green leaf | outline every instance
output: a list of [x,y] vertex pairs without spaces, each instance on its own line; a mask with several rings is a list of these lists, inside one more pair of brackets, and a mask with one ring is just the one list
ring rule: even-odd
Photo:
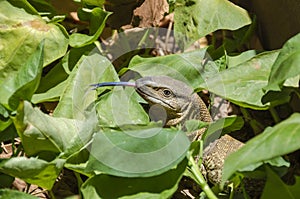
[[82,56],[89,54],[95,47],[95,45],[91,45],[80,48],[71,48],[61,60],[61,61],[52,68],[46,75],[41,78],[40,84],[36,92],[37,93],[33,95],[32,100],[33,103],[37,103],[47,101],[58,101],[59,98],[63,93],[66,86],[67,81],[66,80],[71,72],[70,72],[80,60]]
[[208,126],[207,130],[204,135],[204,143],[206,147],[210,142],[212,142],[220,137],[221,134],[225,134],[227,131],[227,133],[232,131],[230,130],[238,130],[242,127],[244,123],[242,118],[241,117],[233,116],[228,116],[230,117],[222,118],[221,118],[216,121],[215,121]]
[[194,88],[198,88],[201,83],[205,82],[206,79],[215,74],[219,72],[216,64],[212,61],[208,61],[204,65],[206,58],[206,49],[201,49],[195,51],[158,57],[148,58],[144,58],[136,56],[132,59],[129,65],[129,69],[133,70],[139,73],[143,76],[165,75],[184,82],[193,87]]
[[18,117],[14,118],[14,122],[22,141],[23,146],[27,155],[29,156],[36,155],[43,152],[50,152],[57,153],[65,151],[71,144],[73,138],[77,136],[78,132],[81,127],[82,123],[81,121],[64,118],[58,118],[52,117],[42,112],[37,108],[33,108],[29,102],[25,101],[24,104],[24,109],[20,105],[18,112]]
[[15,110],[18,105],[20,100],[30,100],[33,94],[38,86],[42,71],[43,65],[44,46],[44,42],[42,41],[36,50],[28,59],[25,65],[16,72],[11,74],[11,75],[4,79],[5,81],[0,88],[0,102],[4,105],[9,107],[10,109]]
[[105,1],[106,0],[82,0],[83,3],[90,5],[101,7],[104,5]]
[[84,198],[124,198],[128,199],[151,198],[170,198],[177,189],[179,181],[185,169],[187,164],[187,160],[185,158],[177,167],[168,171],[157,176],[150,177],[136,178],[125,178],[107,175],[101,174],[102,175],[97,175],[87,180],[83,185],[81,189]]
[[86,154],[87,146],[92,139],[94,137],[92,137],[94,133],[97,129],[99,125],[98,117],[97,117],[95,108],[95,104],[92,103],[84,112],[85,120],[81,122],[83,123],[82,124],[78,130],[78,134],[72,139],[68,148],[62,153],[60,155],[61,158],[68,158],[68,163],[79,164],[86,162],[88,158],[89,154]]
[[227,64],[229,68],[237,66],[240,64],[241,64],[249,60],[255,56],[256,55],[256,51],[254,50],[249,50],[244,52],[239,55],[235,56],[226,56],[226,58]]
[[27,61],[29,56],[33,54],[42,40],[45,40],[43,65],[45,66],[64,55],[68,46],[68,36],[65,29],[61,26],[57,24],[46,23],[40,16],[28,14],[23,9],[14,7],[6,1],[0,1],[0,50],[0,86],[8,78],[18,72],[22,68]]
[[228,100],[240,106],[248,108],[257,109],[267,109],[270,104],[262,104],[261,100],[264,94],[263,89],[267,84],[268,79],[272,64],[273,64],[278,54],[278,51],[272,51],[270,52],[262,53],[243,63],[231,68],[222,71],[218,74],[213,75],[208,78],[205,83],[201,83],[200,87],[204,88],[215,94],[219,95]]
[[184,132],[175,129],[157,128],[149,128],[138,128],[131,130],[124,129],[118,130],[106,129],[95,134],[92,145],[91,154],[87,167],[87,171],[98,171],[102,173],[118,176],[127,177],[147,177],[161,174],[169,170],[183,160],[189,147],[190,143]]
[[267,109],[270,104],[262,104],[261,100],[264,94],[262,88],[266,87],[271,67],[278,55],[278,51],[267,52],[257,55],[251,59],[236,66],[220,72],[217,65],[212,61],[207,61],[206,54],[206,49],[202,49],[195,51],[179,54],[150,58],[142,58],[137,56],[133,58],[129,65],[129,69],[133,70],[139,73],[143,76],[166,75],[184,82],[186,83],[195,89],[200,88],[208,90],[211,92],[221,96],[240,106],[255,109]]
[[211,1],[203,0],[177,0],[175,6],[175,15],[174,21],[176,21],[174,29],[175,29],[175,36],[177,41],[179,41],[179,47],[189,47],[189,45],[197,40],[202,37],[210,33],[220,29],[235,30],[240,28],[251,23],[251,20],[248,15],[247,11],[235,5],[229,1],[225,0],[209,0]]
[[279,89],[283,86],[284,82],[290,78],[292,78],[296,77],[297,79],[296,83],[298,83],[293,87],[298,87],[298,86],[300,71],[299,63],[300,59],[300,34],[297,34],[297,35],[288,40],[284,45],[279,54],[278,57],[272,67],[270,75],[268,84],[265,88],[265,90],[281,91]]
[[38,197],[28,194],[25,193],[20,191],[9,189],[0,189],[0,194],[1,198],[5,199],[8,198],[14,198],[31,199],[38,199]]
[[[76,48],[85,46],[91,44],[98,39],[98,38],[102,32],[105,26],[106,21],[109,15],[111,15],[111,12],[107,12],[98,7],[88,11],[90,15],[91,22],[92,28],[91,33],[94,35],[89,36],[89,35],[77,33],[73,33],[70,37],[70,46],[74,47]],[[87,10],[86,8],[85,11]]]
[[20,8],[24,9],[26,12],[34,15],[39,15],[38,11],[26,0],[17,0],[19,1],[12,0],[8,0],[9,3],[14,6]]
[[43,160],[34,158],[19,157],[15,157],[7,160],[2,160],[0,163],[0,171],[6,174],[23,179],[25,181],[31,184],[35,184],[49,190],[51,189],[62,168],[65,161],[61,159],[57,159],[51,162],[47,162]]
[[[17,131],[15,127],[12,123],[12,121],[11,119],[7,121],[11,124],[5,128],[6,129],[1,130],[0,135],[0,142],[10,141],[13,140],[13,139],[18,137]],[[2,124],[2,121],[1,122]]]
[[204,127],[207,126],[207,130],[203,136],[204,140],[204,142],[206,145],[215,140],[219,138],[221,134],[223,134],[238,130],[243,127],[244,123],[242,117],[233,116],[229,116],[229,117],[219,119],[209,124],[199,120],[188,120],[185,124],[185,126],[187,130],[187,132],[191,133]]
[[299,185],[300,187],[300,177],[296,176],[296,183],[293,185],[288,185],[283,182],[277,174],[268,167],[264,167],[266,168],[267,178],[266,184],[261,197],[262,199],[277,198],[281,198],[292,199],[299,198],[300,192]]
[[292,116],[271,128],[272,127],[267,128],[263,133],[253,138],[249,141],[241,148],[236,152],[230,155],[225,161],[222,178],[224,183],[235,171],[242,170],[246,167],[252,164],[257,164],[271,159],[277,157],[290,153],[296,150],[300,149],[300,145],[295,141],[300,139],[300,134],[298,133],[300,128],[300,114],[295,112]]
[[15,178],[11,176],[6,174],[0,173],[0,197],[1,195],[1,189],[4,188],[9,188],[11,187],[13,182],[14,182]]
[[43,93],[35,94],[32,97],[31,102],[35,104],[43,102],[46,102],[59,101],[60,96],[62,95],[62,91],[65,89],[67,81],[64,81]]
[[56,13],[55,9],[50,2],[42,0],[43,1],[39,0],[28,0],[33,7],[42,15],[46,15],[49,18],[55,17],[53,18],[57,17],[53,15],[57,14]]
[[137,100],[134,96],[136,94],[134,88],[124,88],[116,87],[110,92],[100,97],[96,107],[97,111],[97,114],[99,118],[99,125],[107,127],[118,127],[129,124],[149,124],[149,117],[144,110]]
[[271,107],[274,107],[282,104],[289,103],[292,97],[292,93],[295,92],[297,92],[297,88],[285,87],[280,91],[268,91],[263,97],[261,101],[263,102],[261,103],[267,103],[269,102]]
[[90,85],[96,83],[104,81],[118,81],[118,77],[112,65],[108,60],[108,59],[96,52],[94,52],[87,56],[82,56],[81,60],[78,61],[75,67],[68,78],[62,95],[58,104],[54,112],[54,116],[59,117],[63,117],[73,119],[84,119],[84,110],[93,102],[97,99],[97,95],[96,91],[91,90]]

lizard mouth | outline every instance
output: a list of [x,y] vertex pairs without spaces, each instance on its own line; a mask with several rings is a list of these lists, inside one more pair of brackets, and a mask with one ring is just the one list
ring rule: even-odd
[[176,111],[176,108],[170,104],[165,101],[162,100],[148,93],[143,91],[140,89],[136,88],[136,90],[142,98],[146,100],[149,104],[159,104],[166,108],[171,109],[175,111]]

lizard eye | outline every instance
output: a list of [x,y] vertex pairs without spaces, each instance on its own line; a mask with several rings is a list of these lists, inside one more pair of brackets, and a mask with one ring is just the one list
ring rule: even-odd
[[168,89],[163,89],[163,95],[166,97],[170,97],[172,94],[172,92]]

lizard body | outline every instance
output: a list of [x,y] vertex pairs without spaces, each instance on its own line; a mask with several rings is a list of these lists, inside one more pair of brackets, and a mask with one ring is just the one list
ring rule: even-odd
[[[206,122],[212,122],[212,119],[205,104],[193,89],[184,83],[166,76],[149,76],[136,80],[136,91],[150,104],[158,104],[164,107],[167,113],[167,117],[166,126],[172,126],[180,124],[184,126],[185,121],[192,119],[200,120]],[[243,146],[244,144],[228,135],[225,135],[209,144],[204,150],[202,164],[204,168],[201,168],[209,181],[215,184],[221,183],[222,170],[225,158],[231,153]],[[196,134],[192,140],[198,139],[205,130],[206,129],[200,129]]]
[[[183,126],[187,120],[194,119],[206,122],[212,122],[212,119],[206,105],[194,90],[186,84],[180,81],[171,78],[167,76],[148,76],[136,80],[135,84],[131,82],[119,82],[115,84],[116,82],[103,83],[91,85],[96,88],[101,86],[105,86],[109,85],[114,86],[134,86],[139,95],[151,105],[160,105],[165,109],[167,116],[165,126],[174,126],[180,124]],[[225,135],[209,144],[204,150],[202,164],[202,172],[210,182],[217,184],[221,182],[222,171],[225,158],[231,153],[243,146],[244,144],[228,135]],[[206,129],[201,129],[192,135],[195,136],[190,140],[197,140]]]

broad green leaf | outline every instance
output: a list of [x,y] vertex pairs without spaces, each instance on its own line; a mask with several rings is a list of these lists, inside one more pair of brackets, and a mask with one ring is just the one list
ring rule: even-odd
[[271,67],[278,55],[278,51],[274,51],[260,54],[247,61],[236,66],[220,72],[217,65],[212,61],[207,61],[208,58],[205,58],[205,49],[185,53],[151,58],[142,58],[137,56],[133,58],[129,65],[129,69],[133,70],[139,73],[143,76],[166,75],[182,81],[195,88],[200,88],[209,90],[211,92],[221,96],[226,99],[241,106],[256,109],[267,109],[269,105],[267,104],[262,104],[261,99],[264,94],[262,88],[266,87]]
[[87,171],[94,171],[117,176],[128,177],[147,177],[161,174],[169,170],[183,160],[189,147],[190,143],[184,132],[175,129],[157,128],[149,128],[139,128],[129,130],[125,128],[120,130],[105,129],[96,133],[94,137],[91,150],[91,155],[87,167]]
[[297,35],[288,40],[284,45],[279,54],[278,57],[272,67],[270,75],[268,85],[264,88],[267,90],[280,91],[280,89],[286,80],[296,77],[297,78],[296,85],[292,85],[295,87],[299,87],[298,86],[300,71],[300,67],[298,63],[299,63],[300,59],[300,34],[297,34]]
[[60,96],[62,95],[62,91],[65,89],[67,81],[64,81],[43,93],[35,94],[32,97],[31,102],[35,104],[43,102],[59,101]]
[[225,161],[222,178],[224,183],[235,171],[242,170],[246,167],[252,164],[257,164],[271,159],[277,157],[290,153],[296,150],[300,149],[300,146],[298,142],[300,138],[300,134],[298,133],[300,128],[300,114],[295,112],[292,116],[271,128],[272,127],[267,128],[263,133],[253,138],[246,143],[246,145],[241,148],[236,152],[230,155]]
[[267,85],[271,67],[275,60],[278,54],[278,51],[271,51],[273,52],[268,52],[257,55],[251,59],[237,66],[222,71],[218,74],[211,76],[207,79],[205,83],[201,84],[200,87],[204,88],[215,94],[219,95],[228,100],[234,103],[243,107],[255,109],[267,109],[270,104],[262,104],[261,100],[264,94],[262,89]]
[[133,70],[139,73],[143,76],[147,76],[164,75],[177,79],[186,83],[194,88],[198,88],[201,83],[205,82],[207,78],[208,78],[214,74],[218,73],[218,69],[216,64],[211,61],[204,61],[206,59],[206,49],[202,49],[194,51],[178,54],[169,55],[160,57],[146,58],[135,56],[131,61],[129,65],[129,69]]
[[38,199],[38,197],[31,195],[25,193],[20,191],[9,189],[0,189],[0,198],[6,199],[11,198],[11,199],[15,198],[18,199],[16,198],[29,199]]
[[261,197],[262,199],[277,198],[294,199],[299,198],[300,194],[300,188],[299,190],[300,183],[300,179],[297,175],[296,178],[296,183],[293,185],[288,185],[283,182],[277,174],[268,167],[266,167],[267,179],[265,187]]
[[64,28],[57,24],[46,23],[40,16],[28,14],[21,8],[14,7],[6,1],[0,0],[0,50],[0,84],[2,85],[6,78],[12,76],[22,68],[27,61],[29,56],[35,52],[37,47],[43,39],[45,40],[43,65],[45,66],[64,55],[68,46],[68,36]]
[[5,81],[0,88],[0,103],[1,103],[8,108],[15,110],[18,105],[20,100],[30,100],[33,94],[37,88],[40,80],[43,66],[44,46],[44,41],[42,41],[34,53],[30,56],[26,62],[17,72],[13,73],[9,76],[8,76],[3,80]]
[[52,117],[42,112],[37,108],[33,108],[29,102],[25,101],[24,104],[24,108],[20,105],[18,112],[18,117],[14,118],[14,122],[22,141],[23,146],[27,155],[32,156],[44,152],[51,152],[58,153],[62,152],[68,148],[72,142],[72,139],[77,136],[78,132],[81,127],[82,123],[81,121],[64,118],[58,118]]
[[65,161],[61,159],[57,159],[51,162],[47,162],[43,160],[35,158],[15,157],[7,160],[2,160],[0,163],[0,171],[6,174],[23,179],[25,181],[31,184],[35,184],[49,190],[51,189],[62,168]]
[[179,42],[179,47],[189,47],[189,45],[197,40],[202,37],[210,33],[220,29],[235,30],[240,28],[251,23],[251,20],[248,15],[247,11],[235,5],[227,0],[177,0],[175,6],[175,14],[174,18],[175,24],[175,37]]
[[104,57],[96,51],[87,56],[82,56],[81,60],[78,61],[75,67],[68,78],[62,95],[60,99],[59,103],[54,112],[54,117],[61,117],[79,119],[84,119],[83,112],[91,103],[97,99],[97,92],[91,89],[90,85],[100,82],[111,81],[118,81],[118,77],[111,63]]
[[80,164],[86,162],[88,159],[89,154],[86,154],[86,148],[90,141],[92,140],[94,132],[97,131],[99,124],[98,118],[96,114],[95,105],[93,102],[85,111],[84,113],[85,119],[80,127],[78,131],[78,134],[72,139],[68,148],[62,153],[60,155],[61,158],[68,158],[68,163],[77,164],[75,165]]
[[226,56],[226,58],[227,64],[229,68],[237,66],[240,64],[241,64],[249,60],[255,56],[257,54],[255,50],[249,50],[244,52],[239,55],[235,56]]
[[192,133],[197,130],[206,126],[207,126],[207,130],[203,136],[205,145],[206,145],[215,140],[219,138],[221,134],[223,134],[238,130],[243,127],[244,123],[243,119],[241,117],[233,116],[228,116],[230,117],[222,118],[217,120],[212,123],[208,124],[199,120],[188,120],[185,124],[186,130],[190,133]]
[[124,198],[128,199],[151,198],[170,198],[177,189],[179,181],[186,167],[187,163],[185,158],[177,167],[168,171],[157,176],[150,177],[136,178],[125,178],[107,175],[102,174],[94,176],[86,181],[81,188],[81,191],[85,199],[86,198]]
[[98,39],[98,38],[102,32],[105,26],[106,21],[108,17],[111,13],[103,10],[99,7],[97,7],[89,11],[92,28],[92,32],[90,33],[94,34],[89,36],[89,35],[77,33],[73,33],[70,37],[70,44],[71,46],[76,48],[85,46],[91,44]]
[[149,123],[149,118],[145,111],[134,96],[136,94],[133,88],[124,88],[116,87],[110,92],[104,95],[99,98],[99,102],[96,104],[97,114],[99,118],[99,124],[103,126],[110,127],[118,127],[129,124],[145,124]]
[[209,125],[207,130],[204,135],[204,141],[205,147],[210,143],[214,141],[220,137],[223,134],[229,131],[230,133],[230,129],[237,130],[238,130],[243,127],[243,125],[244,123],[242,118],[241,117],[233,116],[229,116],[231,117],[221,118],[219,120],[215,121]]
[[61,60],[61,61],[52,68],[46,75],[41,78],[40,84],[35,94],[33,95],[32,100],[33,103],[37,103],[47,101],[58,101],[59,98],[63,93],[66,86],[67,81],[66,80],[71,72],[70,72],[80,60],[81,57],[90,53],[95,47],[95,45],[90,45],[80,48],[71,48]]

